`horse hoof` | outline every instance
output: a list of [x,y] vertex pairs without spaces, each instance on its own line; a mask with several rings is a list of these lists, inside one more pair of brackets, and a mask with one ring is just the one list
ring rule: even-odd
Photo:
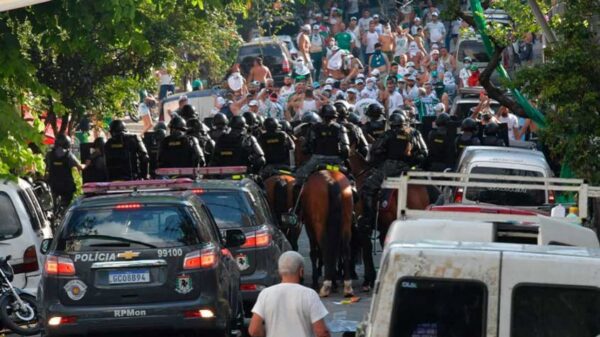
[[344,281],[344,297],[353,297],[354,295],[354,291],[352,287],[352,281],[350,280],[346,281]]
[[332,282],[330,281],[324,281],[323,285],[321,288],[319,293],[320,297],[328,297],[331,293],[332,286]]

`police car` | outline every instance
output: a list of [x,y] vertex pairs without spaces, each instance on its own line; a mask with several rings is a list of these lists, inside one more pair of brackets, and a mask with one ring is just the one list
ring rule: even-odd
[[244,303],[245,313],[249,314],[261,290],[279,282],[279,276],[277,268],[277,261],[282,253],[291,249],[291,245],[277,226],[264,192],[254,181],[243,177],[246,171],[245,167],[210,167],[195,169],[178,168],[162,169],[158,170],[159,175],[203,175],[218,174],[240,179],[203,179],[195,182],[193,191],[210,210],[217,224],[222,231],[234,229],[239,229],[243,231],[247,239],[245,244],[231,250],[240,270],[241,278],[241,287]]
[[85,184],[83,189],[87,196],[76,201],[69,210],[54,240],[43,242],[42,251],[47,257],[39,289],[40,315],[47,336],[54,336],[148,329],[155,331],[189,331],[193,334],[209,331],[210,336],[227,336],[240,329],[243,322],[243,313],[238,266],[228,248],[238,247],[246,242],[242,231],[235,229],[225,231],[223,237],[208,209],[190,189],[192,181],[188,179]]

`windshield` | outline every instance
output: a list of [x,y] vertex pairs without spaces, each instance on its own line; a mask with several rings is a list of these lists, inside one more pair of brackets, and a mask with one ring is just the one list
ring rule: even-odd
[[21,225],[17,214],[13,204],[9,197],[6,193],[0,192],[0,214],[3,216],[0,216],[0,240],[5,240],[19,236],[21,233]]
[[123,209],[103,208],[83,209],[75,210],[69,219],[68,224],[63,231],[57,249],[72,252],[95,250],[102,250],[107,248],[134,247],[157,248],[186,246],[200,244],[200,239],[194,225],[183,207],[163,206],[154,206],[135,209]]
[[[481,188],[469,187],[465,196],[468,200],[507,206],[540,206],[546,204],[546,196],[545,191],[541,190],[510,189],[490,188]],[[529,177],[543,177],[542,173],[538,171],[523,170],[519,169],[491,167],[485,167],[480,166],[472,168],[471,173],[482,174],[503,175]],[[522,184],[522,181],[502,181],[502,183],[507,183]],[[475,179],[470,179],[471,182],[482,181]]]
[[[458,102],[456,110],[455,115],[459,117],[461,119],[469,117],[473,114],[472,113],[471,109],[476,107],[478,104],[478,102]],[[498,110],[500,105],[497,103],[492,102],[489,107],[495,112],[499,111]]]
[[458,60],[464,60],[464,58],[468,56],[475,62],[485,63],[489,62],[489,58],[486,52],[483,44],[481,41],[473,40],[466,40],[459,43],[458,56]]
[[253,216],[253,213],[246,202],[243,198],[241,193],[237,192],[213,191],[204,193],[198,196],[210,210],[219,228],[237,228],[251,226],[253,225],[251,220]]

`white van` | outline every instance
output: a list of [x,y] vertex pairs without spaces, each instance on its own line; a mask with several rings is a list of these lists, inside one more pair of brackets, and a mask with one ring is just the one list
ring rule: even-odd
[[533,337],[544,336],[577,337],[594,337],[600,335],[600,251],[583,248],[540,246],[492,243],[436,242],[419,242],[415,243],[392,243],[384,250],[382,261],[368,318],[357,334],[372,337],[443,337],[447,336],[490,337]]
[[50,225],[36,197],[30,184],[24,180],[18,179],[17,181],[5,180],[0,180],[0,256],[4,257],[11,255],[10,263],[15,271],[13,286],[26,290],[35,295],[41,275],[45,257],[39,251],[42,240],[52,237]]

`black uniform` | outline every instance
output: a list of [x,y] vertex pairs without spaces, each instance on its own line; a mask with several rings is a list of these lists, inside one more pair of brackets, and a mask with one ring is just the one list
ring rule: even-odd
[[350,144],[347,133],[346,128],[334,121],[326,122],[316,124],[309,130],[306,142],[303,145],[303,152],[307,154],[311,154],[311,158],[301,167],[296,172],[297,179],[301,184],[319,165],[332,164],[341,165],[348,157],[350,149]]
[[471,132],[463,132],[462,134],[457,136],[455,141],[455,145],[457,157],[458,159],[462,154],[462,153],[466,147],[471,146],[481,145],[481,143],[479,139],[476,135]]
[[362,131],[369,141],[373,142],[379,138],[384,134],[385,130],[385,119],[380,119],[378,120],[370,120],[365,123],[362,127]]
[[104,149],[108,176],[109,181],[122,180],[131,180],[146,179],[148,175],[149,156],[147,152],[146,148],[141,140],[137,135],[123,133],[121,134],[116,134],[106,142]]
[[443,126],[430,131],[428,138],[429,158],[430,170],[439,172],[443,171],[447,168],[452,168],[454,165],[454,145],[452,141],[449,137],[447,127]]
[[159,160],[158,164],[160,168],[191,167],[205,166],[205,161],[203,152],[196,138],[185,134],[181,131],[172,132],[172,133],[161,142],[159,152]]
[[345,127],[348,133],[349,143],[350,141],[350,146],[354,147],[359,154],[366,158],[368,154],[369,149],[369,145],[367,141],[361,128],[347,120],[343,120],[339,123]]
[[83,183],[94,182],[104,182],[108,180],[105,158],[101,152],[93,152],[89,158],[90,162],[86,166],[82,173],[82,177]]
[[266,164],[276,166],[290,166],[290,151],[294,150],[295,144],[288,134],[282,131],[277,131],[273,132],[267,132],[261,135],[258,140],[261,147],[265,151]]
[[78,161],[71,151],[55,146],[47,155],[45,160],[48,174],[48,181],[54,199],[56,200],[59,195],[61,198],[62,206],[68,206],[74,195],[76,188],[72,173],[72,168],[77,166]]
[[208,133],[210,130],[205,124],[201,122],[197,119],[190,119],[187,123],[188,129],[187,134],[196,138],[204,154],[204,158],[211,158],[213,153],[215,144],[214,140],[210,137]]
[[503,147],[506,146],[506,145],[503,139],[495,135],[486,135],[488,136],[484,136],[482,142],[481,140],[481,145],[490,146],[499,146]]
[[211,166],[248,166],[252,172],[258,172],[265,164],[265,158],[264,153],[256,138],[247,134],[241,130],[232,129],[230,132],[222,135],[217,139],[211,163]]
[[149,155],[149,159],[150,177],[155,177],[156,176],[155,172],[158,167],[158,157],[160,145],[162,141],[166,136],[166,131],[162,129],[154,129],[156,130],[144,133],[143,141],[145,145]]

